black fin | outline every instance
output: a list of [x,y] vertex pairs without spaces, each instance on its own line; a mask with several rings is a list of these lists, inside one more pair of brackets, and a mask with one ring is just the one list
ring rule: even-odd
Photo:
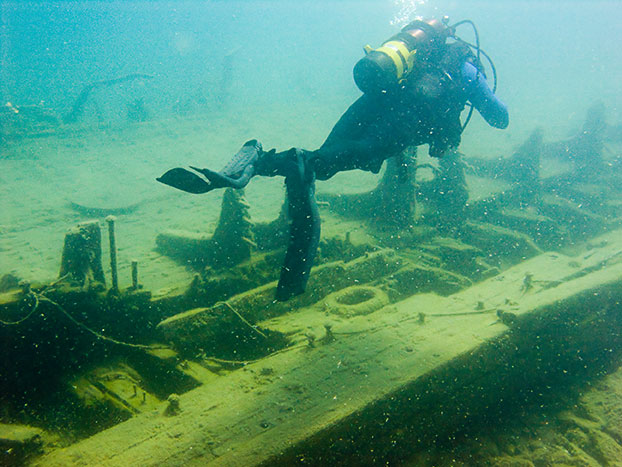
[[211,191],[214,187],[209,183],[204,180],[197,175],[183,168],[175,168],[168,171],[160,177],[155,179],[159,182],[189,193],[198,194],[202,194]]
[[238,189],[246,186],[254,173],[254,169],[253,165],[249,165],[244,170],[240,176],[236,178],[230,177],[223,173],[204,168],[204,169],[189,166],[194,170],[203,175],[209,181],[212,188],[220,188],[229,187]]
[[285,301],[297,295],[304,293],[317,250],[320,237],[321,223],[319,213],[315,199],[315,187],[313,175],[305,167],[304,156],[301,151],[297,151],[296,157],[299,170],[286,178],[287,193],[291,220],[289,243],[276,292],[276,300]]

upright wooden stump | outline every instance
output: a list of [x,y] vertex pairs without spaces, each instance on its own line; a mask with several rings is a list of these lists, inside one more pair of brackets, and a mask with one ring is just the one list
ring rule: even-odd
[[251,258],[251,250],[256,247],[252,230],[253,226],[249,214],[250,206],[245,198],[243,189],[236,190],[229,188],[224,193],[219,221],[211,241],[212,247],[209,263],[217,268],[231,267]]
[[87,285],[93,281],[105,284],[105,279],[102,266],[101,233],[100,227],[97,221],[92,221],[79,224],[68,231],[65,236],[60,272],[60,277],[68,275],[75,281],[82,285]]

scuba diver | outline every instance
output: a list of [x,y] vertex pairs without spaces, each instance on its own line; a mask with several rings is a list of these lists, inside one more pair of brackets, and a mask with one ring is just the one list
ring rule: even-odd
[[[338,172],[357,169],[378,173],[384,160],[401,154],[408,147],[429,144],[429,155],[440,158],[458,148],[464,126],[459,117],[467,104],[471,106],[468,122],[474,107],[492,127],[503,129],[508,125],[508,109],[495,95],[488,84],[480,58],[480,53],[488,59],[496,76],[492,61],[480,48],[477,30],[469,19],[450,26],[446,19],[414,20],[376,50],[365,46],[366,55],[354,67],[354,79],[363,95],[354,102],[338,121],[321,147],[315,151],[295,148],[281,152],[265,151],[257,140],[249,140],[220,172],[190,166],[194,172],[181,168],[174,168],[165,173],[157,181],[190,193],[199,194],[226,187],[243,188],[254,175],[285,177],[290,225],[290,238],[276,292],[276,300],[283,301],[304,292],[319,242],[320,232],[320,218],[315,199],[315,180],[327,180]],[[475,46],[455,36],[455,27],[465,23],[472,24],[477,41]]]

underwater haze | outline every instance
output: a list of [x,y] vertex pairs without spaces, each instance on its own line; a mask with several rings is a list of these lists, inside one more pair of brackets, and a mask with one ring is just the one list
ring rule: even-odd
[[[0,353],[0,465],[425,465],[618,465],[622,456],[622,282],[622,46],[622,1],[540,0],[398,0],[0,1]],[[455,33],[470,44],[480,40],[486,77],[509,112],[508,129],[492,128],[476,110],[466,127],[458,150],[441,159],[428,155],[428,144],[406,148],[379,172],[349,169],[313,186],[299,151],[286,153],[306,188],[301,204],[315,221],[315,194],[322,224],[317,258],[304,256],[311,237],[287,263],[286,248],[320,225],[289,226],[296,206],[281,177],[256,177],[245,187],[192,195],[155,181],[172,168],[200,168],[188,184],[207,192],[220,180],[209,170],[221,170],[247,140],[258,139],[264,150],[319,149],[348,107],[363,95],[353,80],[353,68],[365,55],[365,45],[376,49],[416,17],[444,18],[451,24],[468,19]],[[280,273],[313,262],[306,291],[286,301],[274,300]]]
[[[155,80],[136,92],[148,98],[155,114],[163,116],[171,110],[171,103],[185,95],[198,93],[217,102],[223,85],[222,68],[225,57],[231,57],[232,74],[226,84],[229,102],[239,112],[260,117],[265,106],[304,106],[308,101],[333,103],[331,120],[359,94],[350,75],[366,44],[378,46],[411,16],[449,16],[452,22],[467,18],[476,21],[483,47],[494,59],[499,72],[499,94],[512,110],[513,132],[553,120],[557,126],[572,125],[587,105],[600,98],[616,113],[621,75],[619,49],[614,39],[619,31],[620,7],[617,2],[545,1],[496,2],[386,1],[354,2],[272,2],[268,1],[218,2],[2,2],[1,54],[2,58],[0,93],[3,101],[31,104],[42,102],[64,113],[84,83],[138,72],[153,75]],[[287,131],[295,122],[272,122]],[[458,32],[472,40],[468,26]]]

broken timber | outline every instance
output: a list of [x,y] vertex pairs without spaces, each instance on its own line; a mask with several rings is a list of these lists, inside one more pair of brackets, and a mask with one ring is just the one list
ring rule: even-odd
[[[346,461],[363,465],[400,458],[415,449],[415,445],[449,437],[483,413],[489,413],[500,399],[510,399],[536,385],[563,384],[568,373],[582,372],[618,355],[622,349],[620,302],[622,298],[622,237],[617,230],[595,240],[576,258],[547,252],[466,290],[446,297],[422,293],[369,314],[345,319],[327,309],[318,313],[320,304],[259,323],[262,329],[271,329],[290,335],[296,344],[180,396],[178,416],[165,417],[162,410],[145,413],[76,444],[38,459],[35,465],[257,465],[289,465],[304,458],[310,465],[337,465]],[[314,333],[318,339],[304,339]]]

